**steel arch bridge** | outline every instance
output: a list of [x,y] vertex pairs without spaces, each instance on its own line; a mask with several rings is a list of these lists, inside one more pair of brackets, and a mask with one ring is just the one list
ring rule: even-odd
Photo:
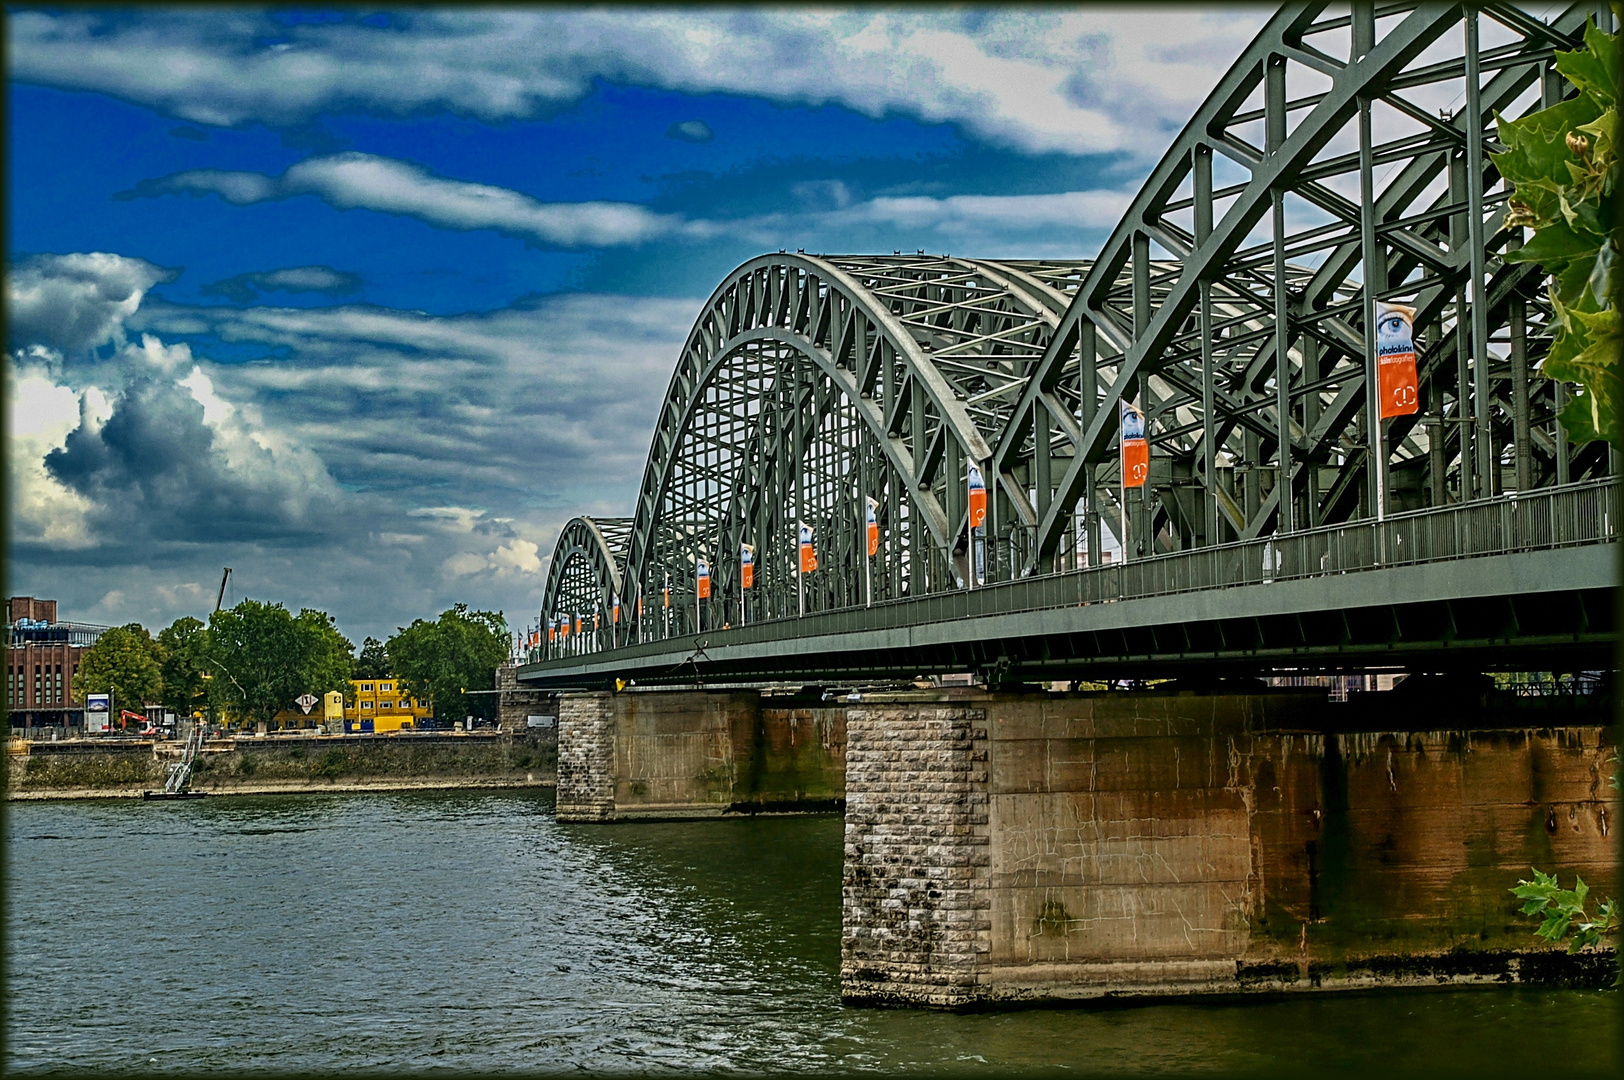
[[[542,616],[550,631],[534,662],[944,593],[1294,534],[1411,511],[1456,507],[1607,476],[1611,464],[1604,444],[1569,446],[1555,418],[1566,389],[1536,373],[1553,331],[1540,270],[1501,258],[1523,238],[1500,224],[1506,192],[1488,158],[1494,114],[1520,115],[1572,92],[1551,65],[1553,50],[1577,48],[1594,6],[1574,6],[1546,22],[1508,5],[1397,4],[1336,9],[1316,3],[1285,6],[1237,61],[1167,151],[1094,260],[992,262],[943,256],[762,255],[735,269],[706,302],[681,353],[657,425],[632,518],[571,521],[554,552]],[[1414,305],[1421,410],[1382,424],[1366,387],[1375,352],[1365,334],[1377,300]],[[1125,491],[1118,483],[1118,399],[1143,409],[1151,452],[1148,484]],[[967,481],[972,467],[986,479],[986,522],[972,531]],[[817,570],[800,572],[801,526],[810,527]],[[864,517],[871,499],[878,547],[868,556]],[[743,588],[740,548],[753,548],[753,584]]]

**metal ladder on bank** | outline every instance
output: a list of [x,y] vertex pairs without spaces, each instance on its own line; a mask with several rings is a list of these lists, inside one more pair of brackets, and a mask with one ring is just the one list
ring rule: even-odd
[[192,723],[182,760],[168,764],[164,790],[166,794],[177,794],[185,790],[189,782],[194,761],[200,750],[203,739],[203,723]]

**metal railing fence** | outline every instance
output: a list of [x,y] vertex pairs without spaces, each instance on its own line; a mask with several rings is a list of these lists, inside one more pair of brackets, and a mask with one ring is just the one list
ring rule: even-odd
[[[1253,540],[1156,555],[1121,563],[1023,578],[979,587],[764,621],[703,634],[708,645],[744,645],[804,636],[905,628],[958,620],[1356,573],[1364,571],[1494,555],[1616,542],[1619,534],[1621,484],[1610,478],[1393,515],[1380,523],[1370,519]],[[692,634],[604,651],[631,658],[688,646]],[[585,655],[557,659],[585,662]]]

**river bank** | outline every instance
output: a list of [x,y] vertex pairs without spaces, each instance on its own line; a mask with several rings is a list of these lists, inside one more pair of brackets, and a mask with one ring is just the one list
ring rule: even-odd
[[[540,733],[475,732],[471,733],[409,733],[378,735],[291,735],[245,736],[209,741],[195,763],[191,789],[213,795],[303,794],[464,789],[548,788],[556,784],[556,739]],[[7,800],[20,801],[139,798],[144,791],[163,788],[167,765],[181,756],[181,744],[167,741],[85,739],[8,745]]]

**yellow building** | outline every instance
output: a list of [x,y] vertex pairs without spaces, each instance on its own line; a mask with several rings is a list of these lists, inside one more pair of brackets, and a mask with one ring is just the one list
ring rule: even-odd
[[416,700],[403,690],[399,681],[393,676],[381,679],[351,679],[352,692],[345,704],[345,730],[351,732],[388,732],[415,729],[421,720],[433,715],[432,702]]

